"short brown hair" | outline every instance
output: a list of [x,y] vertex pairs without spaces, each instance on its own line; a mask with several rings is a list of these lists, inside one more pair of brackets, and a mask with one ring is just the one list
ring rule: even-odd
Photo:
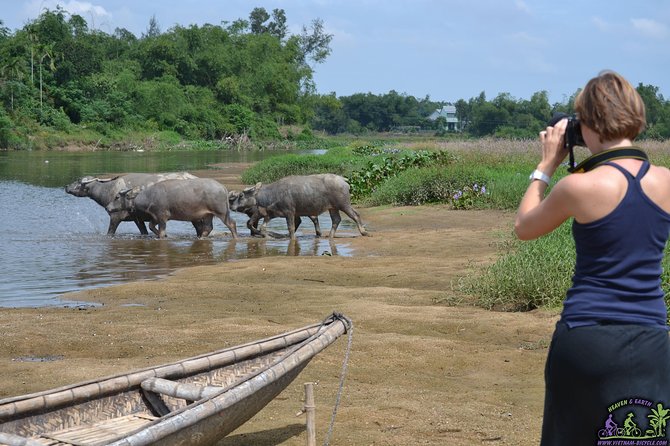
[[575,109],[581,122],[596,132],[600,137],[601,142],[615,140],[621,138],[627,138],[633,140],[646,127],[646,118],[644,102],[638,93],[627,80],[617,73],[608,70],[602,72],[596,77],[590,80],[575,99]]

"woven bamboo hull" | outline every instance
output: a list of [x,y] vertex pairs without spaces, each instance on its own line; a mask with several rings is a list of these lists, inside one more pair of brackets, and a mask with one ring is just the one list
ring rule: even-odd
[[320,323],[269,338],[168,364],[37,393],[0,400],[0,445],[82,446],[207,445],[213,444],[233,431],[257,413],[295,379],[313,357],[332,343],[349,329],[351,323],[345,316],[333,314]]

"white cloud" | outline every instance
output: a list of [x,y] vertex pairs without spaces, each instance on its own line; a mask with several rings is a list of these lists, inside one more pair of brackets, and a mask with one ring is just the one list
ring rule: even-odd
[[90,13],[100,17],[109,17],[110,15],[105,9],[104,7],[95,5],[87,2],[81,2],[74,0],[68,3],[66,7],[67,10],[74,14],[86,14]]
[[611,29],[611,25],[606,21],[603,19],[599,17],[592,17],[592,22],[597,29],[603,32],[609,31]]
[[639,19],[631,19],[631,22],[634,28],[642,34],[648,37],[659,39],[665,38],[668,34],[668,27],[663,24],[650,19],[645,19],[641,18]]
[[[38,17],[45,10],[55,10],[59,5],[66,13],[80,15],[89,22],[89,26],[93,26],[98,19],[107,19],[112,16],[104,7],[93,4],[89,2],[84,2],[76,0],[63,1],[61,0],[31,0],[25,4],[23,9],[29,17],[34,18]],[[94,22],[90,24],[91,20]]]
[[531,14],[531,11],[529,7],[524,0],[515,0],[515,5],[518,10],[527,14]]

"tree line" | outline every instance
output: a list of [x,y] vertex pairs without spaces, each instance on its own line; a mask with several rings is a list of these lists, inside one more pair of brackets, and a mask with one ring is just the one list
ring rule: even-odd
[[[453,103],[431,101],[429,97],[419,99],[392,91],[385,95],[361,94],[336,98],[335,93],[317,98],[312,127],[332,134],[343,133],[361,134],[367,132],[427,132],[442,135],[457,133],[474,137],[491,136],[505,138],[535,138],[556,112],[574,114],[574,102],[579,90],[563,102],[550,104],[547,91],[536,92],[528,99],[516,99],[508,93],[501,93],[491,100],[487,100],[485,93],[468,100],[460,99]],[[657,86],[640,84],[636,88],[645,103],[647,114],[647,128],[641,138],[670,139],[670,101],[664,99]],[[458,123],[450,131],[443,117],[431,118],[430,114],[446,105],[453,105]]]
[[315,94],[312,64],[322,62],[330,52],[331,35],[325,33],[322,22],[317,18],[299,34],[289,34],[284,10],[276,9],[269,13],[263,8],[255,8],[247,18],[215,25],[174,26],[163,33],[155,18],[151,19],[145,33],[138,37],[126,29],[118,28],[111,34],[89,28],[82,16],[67,13],[60,7],[55,10],[46,10],[36,19],[13,33],[0,24],[0,128],[4,135],[0,140],[21,145],[27,135],[34,135],[45,129],[54,129],[61,132],[92,131],[105,135],[121,131],[170,130],[186,138],[216,139],[245,132],[254,138],[277,137],[278,125],[308,123],[312,118],[312,98]]
[[[40,16],[14,32],[0,24],[0,148],[29,148],[37,136],[46,139],[52,134],[71,135],[75,138],[121,138],[132,132],[173,132],[183,139],[222,140],[227,137],[245,135],[253,139],[279,138],[282,127],[295,126],[305,129],[300,136],[310,137],[312,129],[331,134],[400,131],[447,132],[443,118],[429,119],[435,110],[448,104],[455,107],[459,125],[455,130],[473,136],[534,137],[555,111],[570,112],[574,95],[567,102],[550,105],[546,91],[535,93],[530,100],[517,99],[504,92],[489,101],[482,92],[478,97],[449,103],[392,92],[380,95],[362,93],[338,97],[335,93],[318,95],[313,77],[314,66],[329,57],[332,35],[326,33],[322,20],[314,19],[297,34],[290,34],[284,9],[254,8],[247,18],[219,24],[175,26],[163,32],[155,18],[151,19],[144,34],[137,36],[122,27],[108,33],[90,28],[84,18],[58,7],[54,10],[44,10]],[[647,106],[649,126],[645,136],[657,138],[670,138],[670,106],[655,86],[639,84],[638,88]]]

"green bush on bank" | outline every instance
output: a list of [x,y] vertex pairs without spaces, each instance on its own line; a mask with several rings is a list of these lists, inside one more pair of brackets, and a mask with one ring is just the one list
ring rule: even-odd
[[241,178],[244,184],[253,184],[260,182],[269,183],[289,175],[307,175],[321,173],[334,173],[347,177],[353,170],[357,169],[362,159],[352,156],[351,149],[343,148],[329,149],[325,155],[304,155],[292,154],[278,155],[258,162],[244,171]]
[[429,203],[442,203],[449,204],[456,209],[492,209],[515,210],[528,185],[527,172],[532,170],[532,164],[515,161],[508,162],[500,161],[493,163],[468,162],[466,157],[459,156],[458,161],[451,164],[418,169],[410,169],[390,178],[381,184],[362,200],[365,204],[373,206],[384,205],[417,205]]
[[496,262],[472,273],[461,281],[461,290],[477,297],[478,304],[485,308],[506,311],[526,311],[541,307],[555,308],[559,307],[571,282],[575,259],[574,252],[574,242],[571,235],[571,222],[566,222],[555,231],[536,240],[521,242],[510,233],[503,234],[499,244],[500,254]]
[[415,151],[384,148],[377,148],[369,146],[355,148],[354,153],[368,157],[367,163],[361,168],[353,172],[349,178],[352,198],[357,200],[368,196],[389,180],[405,172],[433,166],[445,166],[455,162],[457,158],[452,154],[444,150],[436,151],[419,150]]
[[467,170],[458,165],[447,165],[449,166],[431,167],[406,170],[389,179],[373,190],[371,194],[363,200],[366,205],[374,206],[385,205],[419,205],[431,203],[448,203],[457,208],[464,208],[488,207],[486,203],[487,199],[486,178],[485,169],[476,168]]

